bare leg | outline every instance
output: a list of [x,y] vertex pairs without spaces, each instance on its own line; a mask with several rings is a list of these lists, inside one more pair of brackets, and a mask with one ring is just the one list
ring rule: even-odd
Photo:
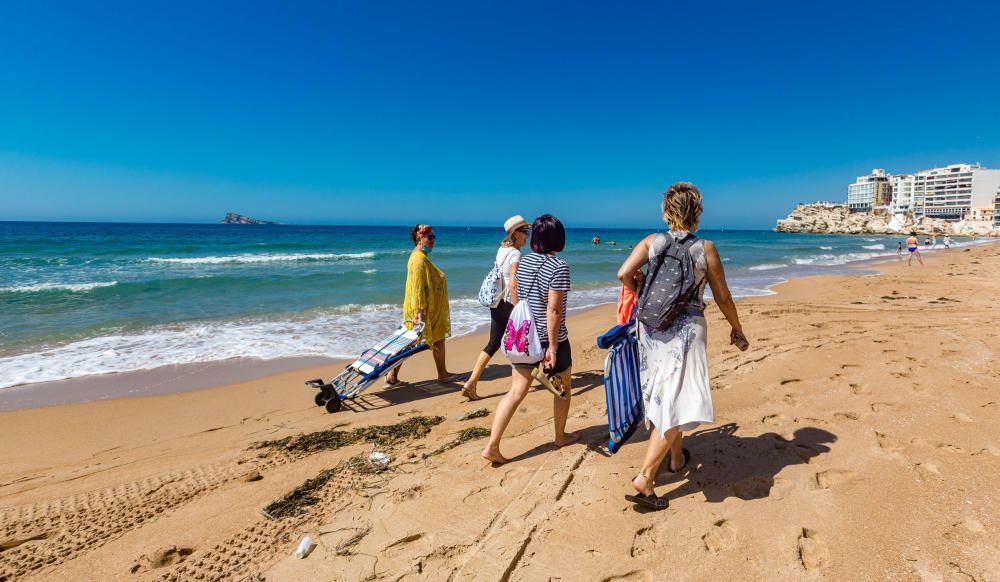
[[572,387],[571,370],[569,369],[560,374],[565,394],[565,398],[561,398],[557,396],[553,395],[553,410],[555,435],[554,442],[557,446],[561,447],[572,443],[578,441],[580,437],[578,433],[566,433],[565,428],[570,407]]
[[446,366],[446,361],[445,340],[443,339],[436,342],[432,345],[432,352],[438,376],[438,382],[442,383],[454,381],[454,375],[447,371]]
[[649,495],[653,493],[653,488],[652,484],[660,465],[679,434],[678,428],[672,428],[665,433],[663,439],[659,438],[659,431],[655,427],[648,442],[643,464],[639,474],[632,481],[633,486],[640,494]]
[[462,394],[470,400],[475,400],[479,399],[476,390],[477,384],[481,376],[492,357],[485,352],[480,352],[474,367],[468,380],[463,387]]
[[402,366],[402,362],[399,365],[389,372],[386,376],[386,383],[390,385],[394,385],[400,382],[398,376]]
[[681,468],[684,464],[683,447],[683,436],[682,432],[678,430],[676,439],[674,439],[670,449],[671,453],[671,457],[670,470],[675,472]]
[[513,368],[511,388],[498,405],[493,420],[489,442],[481,454],[486,459],[496,463],[504,463],[509,460],[500,453],[499,446],[500,440],[514,413],[527,394],[532,378],[530,369]]
[[917,250],[916,255],[920,264],[921,265],[923,266],[924,265],[921,254]]

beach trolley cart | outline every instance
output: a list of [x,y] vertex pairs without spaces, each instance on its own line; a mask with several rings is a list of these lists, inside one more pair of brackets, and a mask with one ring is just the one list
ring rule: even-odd
[[321,379],[307,380],[305,384],[320,391],[315,397],[316,405],[325,407],[328,412],[332,413],[341,410],[343,400],[352,399],[383,375],[400,365],[407,358],[430,347],[422,339],[423,324],[414,324],[411,330],[404,324],[388,337],[362,353],[357,360],[352,363],[328,383],[324,383]]
[[613,455],[633,435],[643,417],[643,405],[642,392],[639,377],[639,360],[636,324],[634,320],[628,323],[616,326],[597,339],[598,347],[609,350],[604,367],[604,383],[607,407],[609,437],[608,448]]

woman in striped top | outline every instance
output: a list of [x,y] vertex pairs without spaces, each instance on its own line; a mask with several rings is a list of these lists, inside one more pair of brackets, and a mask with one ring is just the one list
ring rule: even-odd
[[[579,434],[565,432],[571,396],[571,373],[572,357],[565,320],[568,293],[571,287],[569,265],[555,254],[565,248],[565,230],[561,222],[552,215],[546,214],[537,218],[532,225],[531,247],[533,252],[522,258],[516,274],[516,282],[519,300],[528,301],[544,354],[543,360],[546,373],[551,377],[555,376],[565,389],[565,399],[553,395],[554,430],[554,442],[559,448],[579,440]],[[502,464],[509,460],[500,453],[499,442],[514,413],[525,397],[531,385],[532,371],[539,364],[514,364],[511,388],[498,405],[494,418],[489,442],[481,455],[493,463]]]

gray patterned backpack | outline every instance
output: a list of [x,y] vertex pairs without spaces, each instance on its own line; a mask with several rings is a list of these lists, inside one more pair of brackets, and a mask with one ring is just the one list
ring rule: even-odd
[[689,232],[682,240],[675,241],[673,237],[658,233],[651,242],[651,249],[659,250],[650,254],[645,282],[637,301],[637,319],[644,324],[657,330],[666,330],[683,311],[698,289],[697,278],[694,263],[689,250],[698,238]]

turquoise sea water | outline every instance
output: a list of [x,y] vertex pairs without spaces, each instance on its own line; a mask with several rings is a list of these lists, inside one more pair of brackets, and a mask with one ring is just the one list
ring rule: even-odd
[[[406,261],[411,248],[408,227],[194,225],[0,222],[0,388],[33,382],[236,357],[270,358],[313,355],[352,357],[399,325]],[[704,231],[700,236],[714,241],[724,259],[730,284],[736,296],[769,294],[768,287],[794,276],[850,270],[852,262],[894,253],[898,237],[805,235],[747,231]],[[437,245],[430,258],[448,275],[454,335],[468,333],[488,321],[488,312],[473,299],[493,260],[502,229],[439,227]],[[570,263],[573,283],[569,306],[577,308],[615,301],[617,292],[615,272],[633,244],[650,232],[645,230],[570,229],[564,258]],[[604,239],[599,247],[590,242],[595,233]]]

